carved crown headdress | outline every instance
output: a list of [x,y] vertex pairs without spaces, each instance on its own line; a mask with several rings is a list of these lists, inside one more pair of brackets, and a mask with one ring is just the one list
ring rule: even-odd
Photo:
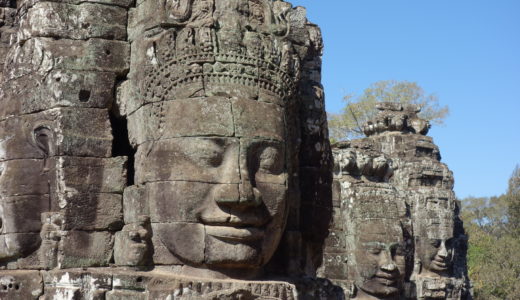
[[141,90],[144,97],[158,101],[177,98],[192,87],[194,92],[199,87],[210,85],[237,85],[260,89],[274,94],[285,100],[293,94],[300,69],[299,57],[294,53],[292,45],[288,37],[290,26],[286,19],[287,9],[278,9],[279,13],[275,15],[272,0],[234,0],[213,2],[215,0],[168,0],[167,5],[171,9],[165,25],[166,31],[161,31],[162,39],[166,39],[168,47],[160,47],[150,50],[151,65],[146,74]]

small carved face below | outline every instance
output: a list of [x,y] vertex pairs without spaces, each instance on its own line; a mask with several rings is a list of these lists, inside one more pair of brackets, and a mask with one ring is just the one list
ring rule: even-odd
[[369,227],[374,224],[367,223],[360,226],[362,231],[358,231],[360,235],[357,241],[356,249],[354,250],[357,270],[357,275],[361,278],[356,278],[357,286],[360,290],[356,299],[370,298],[366,294],[377,297],[390,297],[398,295],[402,288],[405,265],[405,246],[400,236],[391,234],[374,234],[374,228],[368,229],[369,231],[363,230],[363,227]]
[[448,273],[451,265],[453,254],[453,238],[445,239],[431,239],[425,238],[423,239],[419,239],[417,246],[417,252],[422,264],[422,274],[435,275],[442,275]]

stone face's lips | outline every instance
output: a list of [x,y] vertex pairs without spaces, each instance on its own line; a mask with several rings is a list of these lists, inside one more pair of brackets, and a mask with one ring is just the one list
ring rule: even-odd
[[392,280],[381,278],[377,278],[378,282],[386,286],[394,286],[398,283],[397,282],[396,280]]
[[243,241],[257,240],[264,237],[264,233],[261,229],[250,227],[246,228],[242,228],[226,226],[216,226],[206,225],[205,228],[207,234],[215,237],[221,239]]
[[244,212],[240,215],[235,215],[219,212],[208,211],[200,214],[199,219],[201,223],[207,226],[220,226],[224,227],[245,228],[253,227],[254,228],[259,228],[265,226],[271,219],[264,214],[260,215],[253,212]]
[[398,273],[391,273],[379,272],[375,274],[375,279],[380,283],[387,286],[393,286],[397,284],[398,282]]
[[444,259],[437,259],[437,258],[433,260],[432,263],[435,267],[438,270],[443,271],[448,269],[448,266]]

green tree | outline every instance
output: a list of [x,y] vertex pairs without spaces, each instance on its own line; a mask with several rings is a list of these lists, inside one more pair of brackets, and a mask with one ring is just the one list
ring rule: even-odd
[[517,166],[509,180],[509,185],[507,193],[498,197],[482,198],[469,197],[463,200],[462,217],[464,221],[466,231],[469,236],[468,261],[469,276],[473,283],[476,300],[503,299],[520,299],[520,286],[518,282],[520,278],[520,237],[518,227],[520,211],[520,168]]
[[365,89],[362,95],[358,96],[352,94],[346,95],[343,99],[345,106],[341,114],[329,114],[329,123],[330,135],[332,140],[341,140],[357,138],[363,136],[362,125],[373,117],[377,113],[376,104],[380,102],[395,102],[417,104],[422,108],[420,115],[423,118],[435,124],[442,124],[449,113],[448,106],[440,106],[437,95],[432,94],[428,94],[415,82],[388,80],[375,82]]
[[508,191],[506,195],[506,201],[508,205],[508,219],[510,228],[514,236],[520,239],[520,166],[517,165],[514,170],[509,180]]

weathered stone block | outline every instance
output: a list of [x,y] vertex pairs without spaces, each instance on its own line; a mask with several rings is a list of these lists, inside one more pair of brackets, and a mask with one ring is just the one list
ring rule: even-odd
[[414,157],[419,158],[430,158],[439,161],[441,157],[440,155],[439,148],[433,143],[433,139],[431,137],[417,134],[412,135],[393,134],[389,135],[378,135],[373,137],[373,139],[379,141],[381,144],[381,151],[385,153],[396,157],[410,159]]
[[259,251],[270,251],[267,249],[263,249],[259,246],[257,241],[242,241],[239,243],[230,245],[230,244],[215,237],[210,235],[206,235],[205,244],[204,259],[205,263],[210,264],[226,265],[233,268],[238,268],[242,266],[255,265],[261,264],[259,260]]
[[321,273],[326,274],[329,279],[339,280],[344,279],[348,279],[347,264],[347,255],[344,253],[338,252],[340,253],[335,253],[332,251],[327,251],[323,258],[323,264],[321,268]]
[[10,259],[28,255],[37,249],[41,242],[40,238],[39,233],[10,233],[6,234],[0,234],[0,261],[4,262]]
[[[14,268],[22,270],[31,270],[40,269],[44,267],[40,259],[40,257],[39,253],[42,246],[42,244],[35,244],[35,247],[31,250],[34,252],[28,253],[24,253],[22,257],[19,257],[16,261],[11,264],[16,267],[14,267]],[[38,241],[42,240],[40,239],[42,238],[35,235],[33,239]],[[8,263],[8,268],[10,268],[9,265]]]
[[[188,257],[192,263],[199,264],[203,262],[205,250],[205,236],[204,225],[196,223],[157,223],[152,225],[154,234],[157,234],[162,242],[170,252],[185,258]],[[194,238],[187,240],[189,239],[182,238],[189,236]],[[183,234],[176,234],[176,232],[183,232]]]
[[[214,96],[222,96],[224,95],[234,100],[238,99],[243,99],[254,100],[258,99],[259,94],[259,90],[258,83],[251,80],[248,85],[242,85],[237,83],[238,80],[231,74],[225,74],[224,76],[220,76],[213,74],[207,74],[204,78],[204,88],[205,96],[211,97]],[[215,71],[215,64],[213,67]]]
[[278,281],[252,281],[230,280],[205,279],[186,277],[159,277],[148,289],[150,299],[164,299],[173,294],[180,300],[201,299],[233,299],[256,300],[266,299],[279,300],[296,300],[296,295],[303,300],[309,300],[315,298],[312,294],[317,293],[325,299],[339,299],[328,294],[316,287],[316,283],[311,283],[311,280],[302,284],[301,289],[297,289],[295,285],[286,282]]
[[301,151],[299,159],[300,159],[305,167],[324,168],[330,161],[330,147],[328,143],[324,142],[328,137],[328,131],[322,130],[326,125],[326,119],[324,117],[319,119],[314,119],[310,118],[304,121],[302,125],[302,130],[307,132],[302,137],[301,143],[300,145],[301,149],[308,149],[305,151]]
[[119,40],[124,40],[126,37],[126,25],[127,13],[126,9],[120,7],[89,3],[85,3],[78,5],[69,4],[54,2],[37,2],[21,17],[20,24],[20,30],[18,35],[19,41],[25,41],[31,38],[40,37],[67,38],[67,39],[84,40],[91,38],[99,38]]
[[258,101],[263,102],[265,102],[275,104],[280,106],[285,107],[289,104],[286,102],[290,100],[280,98],[277,94],[271,91],[264,89],[260,89],[258,95]]
[[2,197],[11,196],[36,195],[44,195],[49,194],[49,186],[48,182],[50,175],[45,169],[45,160],[24,159],[0,162],[0,194]]
[[325,245],[329,250],[331,252],[337,252],[339,253],[346,248],[346,232],[341,230],[330,230]]
[[15,80],[6,85],[2,95],[4,100],[3,109],[0,113],[0,120],[16,115],[22,115],[35,113],[54,108],[66,107],[105,108],[110,108],[113,101],[113,87],[115,78],[115,74],[106,72],[89,72],[60,70],[56,70],[44,75],[33,73],[23,77],[23,79]]
[[115,81],[115,74],[108,72],[99,72],[60,70],[54,70],[42,79],[40,76],[34,76],[34,85],[41,87],[36,91],[32,90],[24,97],[18,98],[21,114],[26,114],[51,108],[68,106],[75,107],[110,108],[113,102],[113,92]]
[[128,31],[129,29],[129,40],[132,41],[144,31],[165,19],[165,13],[163,4],[155,1],[146,1],[136,0],[136,8],[131,8],[129,12]]
[[110,157],[112,148],[112,133],[107,111],[100,109],[64,109],[56,109],[34,114],[10,118],[0,122],[0,150],[0,160],[15,159],[42,158],[52,156],[61,156],[65,155],[76,156]]
[[138,87],[135,86],[134,81],[130,80],[125,80],[116,85],[116,99],[117,113],[122,116],[128,116],[144,105],[145,100],[142,96],[138,95]]
[[148,296],[145,293],[136,291],[130,291],[115,290],[107,292],[106,296],[106,300],[130,300],[128,299],[137,300],[146,300]]
[[[231,185],[218,185],[199,182],[177,181],[171,182],[158,182],[146,184],[146,199],[148,199],[150,206],[150,215],[152,223],[177,222],[186,222],[197,223],[199,218],[197,211],[201,210],[208,205],[208,200],[210,206],[215,200],[211,197],[212,190]],[[235,194],[233,198],[238,199],[238,186],[233,184]]]
[[15,46],[17,55],[15,59],[10,63],[10,67],[4,74],[7,80],[11,80],[26,75],[34,73],[38,73],[42,75],[54,69],[67,70],[93,71],[110,72],[118,74],[125,74],[129,67],[129,45],[125,42],[93,38],[86,41],[78,40],[43,38],[38,37],[30,39],[26,42]]
[[341,197],[341,186],[339,181],[335,180],[334,180],[332,184],[332,201],[333,207],[338,208],[340,207]]
[[126,272],[120,272],[113,274],[113,290],[119,290],[128,292],[132,291],[136,292],[144,292],[152,279],[154,278],[152,273],[148,272],[134,272],[130,273]]
[[112,257],[113,245],[114,241],[112,233],[108,232],[96,232],[74,231],[69,231],[62,239],[60,243],[61,254],[59,258],[59,266],[63,269],[70,268],[93,267],[97,267],[108,266],[109,262]]
[[156,265],[182,265],[183,263],[179,258],[175,257],[169,249],[165,245],[157,234],[155,234],[156,224],[156,223],[151,225],[154,233],[152,237],[153,251],[153,263]]
[[84,3],[89,3],[104,4],[112,6],[128,7],[132,6],[135,2],[135,0],[17,0],[18,7],[31,7],[40,2],[52,2],[61,3],[74,4],[78,5]]
[[43,279],[45,287],[45,299],[80,299],[103,300],[107,290],[111,289],[112,283],[112,276],[109,274],[86,269],[84,270],[56,270],[43,272]]
[[60,206],[66,207],[68,199],[82,193],[115,193],[122,194],[126,183],[126,157],[119,157],[102,159],[100,158],[74,157],[60,157],[52,159],[56,162],[57,171],[53,182],[57,183],[51,187],[53,197],[57,196],[60,197]]
[[137,223],[140,215],[150,215],[149,210],[149,206],[148,201],[146,197],[146,191],[145,187],[131,186],[124,189],[123,200],[123,205],[124,223],[126,224]]
[[[177,137],[210,136],[233,136],[234,131],[233,124],[233,117],[231,111],[231,104],[227,99],[215,97],[206,99],[192,99],[168,101],[150,104],[144,106],[129,116],[129,133],[132,144],[137,145],[144,143],[142,142]],[[157,116],[154,123],[149,121],[149,115]],[[180,111],[184,113],[180,115],[176,114]]]
[[42,277],[39,271],[10,271],[2,270],[0,273],[0,299],[11,300],[19,299],[30,300],[37,300],[43,293]]
[[64,210],[64,217],[63,230],[112,230],[110,231],[120,230],[123,226],[122,201],[122,195],[114,194],[105,194],[87,193],[89,194],[80,193],[67,198],[67,204]]
[[[88,109],[64,109],[60,111],[57,120],[63,136],[68,138],[63,138],[61,142],[57,145],[59,150],[58,153],[64,153],[61,155],[90,156],[107,157],[111,155],[112,143],[112,138],[110,122],[108,116],[108,112],[103,109]],[[58,133],[58,138],[62,138]]]
[[[250,138],[254,137],[272,139],[281,141],[285,140],[285,131],[284,126],[285,122],[284,109],[278,105],[260,102],[252,102],[255,100],[232,100],[235,129],[235,134],[240,137],[244,136]],[[264,117],[266,116],[271,116],[268,118]]]
[[41,213],[44,212],[49,211],[50,207],[49,206],[50,202],[49,195],[27,195],[29,196],[4,197],[0,203],[0,211],[1,229],[2,233],[39,233],[42,226],[41,219]]
[[[2,33],[6,31],[8,27],[13,27],[17,25],[16,13],[16,9],[15,8],[11,8],[4,4],[5,5],[0,5],[0,25],[1,31]],[[3,43],[3,38],[1,40]]]

